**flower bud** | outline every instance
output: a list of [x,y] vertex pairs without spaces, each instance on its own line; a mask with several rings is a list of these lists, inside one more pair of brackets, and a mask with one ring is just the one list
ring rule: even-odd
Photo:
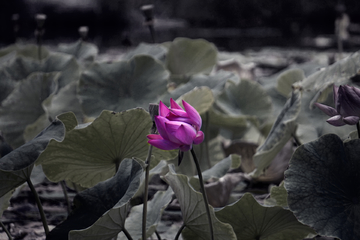
[[169,108],[163,103],[160,100],[159,109],[159,115],[154,117],[154,120],[159,133],[159,135],[155,134],[151,134],[147,136],[149,140],[148,143],[160,149],[164,150],[168,150],[179,149],[183,152],[190,150],[192,148],[192,144],[200,144],[204,139],[204,133],[200,130],[202,123],[201,117],[197,111],[191,105],[184,101],[183,102],[184,109],[179,106],[173,99],[170,99],[171,107]]
[[348,86],[346,85],[337,87],[334,84],[333,91],[335,108],[318,103],[314,103],[318,108],[331,117],[326,121],[330,124],[334,126],[342,126],[347,124],[350,125],[354,125],[358,123],[360,118],[360,89],[356,88],[352,86]]

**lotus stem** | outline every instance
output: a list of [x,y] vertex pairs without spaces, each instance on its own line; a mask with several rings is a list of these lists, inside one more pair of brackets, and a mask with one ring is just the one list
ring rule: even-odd
[[208,201],[205,189],[201,171],[199,163],[194,150],[192,147],[191,151],[196,167],[199,179],[201,189],[205,206],[207,215],[208,217],[209,226],[210,230],[211,240],[214,240],[214,235],[212,222],[210,212]]
[[40,199],[30,179],[31,178],[27,178],[27,182],[35,198],[40,214],[43,225],[45,232],[46,235],[48,235],[49,231],[49,229],[45,215]]
[[122,231],[123,231],[128,240],[133,240],[131,236],[128,231],[124,228]]
[[146,228],[147,210],[148,193],[149,175],[150,167],[150,163],[152,151],[153,146],[151,145],[150,144],[148,151],[148,153],[145,164],[146,163],[147,164],[145,172],[145,184],[143,204],[143,208],[142,227],[142,239],[145,240],[146,240]]
[[70,203],[67,192],[66,187],[65,181],[61,181],[60,184],[62,188],[64,195],[64,197],[67,203],[67,208],[68,214],[71,212]]
[[155,230],[155,234],[156,234],[158,240],[161,240],[161,237],[159,233]]
[[156,43],[155,34],[155,30],[153,25],[149,25],[149,29],[153,44],[154,43]]
[[183,224],[178,231],[175,237],[175,240],[179,240],[178,239],[182,231],[185,227],[187,225]]
[[0,225],[3,229],[7,235],[9,240],[13,240],[13,239],[10,233],[6,227],[2,222],[3,221],[0,221]]
[[209,150],[209,138],[210,134],[209,127],[209,113],[208,110],[205,114],[206,118],[204,126],[205,136],[205,159],[207,160],[208,168],[211,168],[211,164]]

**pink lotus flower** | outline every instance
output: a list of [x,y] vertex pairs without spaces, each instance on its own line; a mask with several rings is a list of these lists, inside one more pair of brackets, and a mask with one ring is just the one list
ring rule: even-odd
[[315,103],[315,107],[316,106],[330,117],[327,121],[330,124],[334,126],[342,126],[347,124],[350,125],[354,125],[358,123],[360,118],[360,89],[356,88],[352,86],[348,86],[346,85],[338,87],[334,85],[333,88],[333,92],[334,98],[335,108],[318,103]]
[[170,109],[163,103],[160,100],[159,109],[159,116],[155,116],[155,123],[157,128],[160,135],[155,134],[151,134],[147,136],[149,144],[163,150],[167,150],[180,149],[180,151],[187,151],[191,149],[193,144],[200,144],[204,139],[204,133],[200,129],[202,124],[202,120],[198,112],[189,104],[183,100],[182,102],[185,110],[184,110],[172,99],[170,99],[171,106]]

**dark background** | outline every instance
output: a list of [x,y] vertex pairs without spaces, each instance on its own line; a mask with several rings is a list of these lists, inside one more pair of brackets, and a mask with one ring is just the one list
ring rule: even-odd
[[[35,13],[43,13],[47,15],[45,30],[44,41],[56,42],[77,40],[79,26],[86,25],[90,27],[89,39],[101,47],[118,46],[125,44],[137,44],[142,41],[151,42],[147,29],[142,23],[144,19],[140,10],[141,5],[154,4],[155,8],[155,18],[160,21],[155,25],[157,41],[161,42],[171,40],[175,37],[181,36],[197,38],[203,37],[216,42],[231,50],[248,45],[298,45],[302,37],[314,37],[320,35],[334,34],[334,22],[337,15],[336,6],[342,4],[353,23],[360,23],[360,0],[299,0],[295,1],[289,0],[253,0],[249,1],[229,0],[161,0],[145,1],[135,0],[12,0],[0,0],[0,45],[5,45],[14,42],[13,25],[11,18],[12,14],[16,13],[20,14],[18,38],[34,41],[34,30],[36,26],[34,19]],[[235,39],[235,43],[228,40]]]

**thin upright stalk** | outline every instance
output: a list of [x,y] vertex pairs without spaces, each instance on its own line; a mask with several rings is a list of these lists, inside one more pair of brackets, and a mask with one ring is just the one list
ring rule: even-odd
[[360,140],[360,127],[359,122],[357,122],[356,127],[357,127],[358,137]]
[[186,226],[184,223],[178,231],[176,235],[174,240],[178,240],[179,237],[182,231],[185,227]]
[[150,33],[153,43],[156,43],[155,32],[154,26],[153,25],[149,25],[149,29]]
[[10,233],[4,224],[0,221],[0,225],[3,229],[7,235],[9,240],[13,240],[13,239]]
[[125,235],[126,236],[128,240],[133,240],[131,236],[128,231],[124,228],[123,230],[122,230]]
[[212,222],[210,212],[208,201],[205,189],[204,184],[200,167],[199,163],[194,150],[192,147],[191,151],[196,167],[199,179],[200,184],[206,211],[208,218],[209,226],[210,230],[211,240],[214,240],[214,235]]
[[64,196],[65,199],[67,204],[67,208],[68,214],[71,212],[70,203],[67,192],[65,181],[61,181],[60,184],[62,188]]
[[161,237],[159,233],[155,230],[155,234],[156,234],[158,240],[161,240]]
[[146,160],[146,164],[147,164],[145,172],[145,184],[143,204],[143,208],[142,225],[142,239],[145,240],[146,240],[146,228],[147,210],[148,193],[149,175],[150,167],[150,163],[152,151],[153,146],[151,145],[150,145],[148,150],[148,154]]
[[46,235],[48,235],[49,231],[49,229],[45,215],[41,202],[37,193],[30,179],[28,177],[27,182],[35,198],[40,214],[43,225],[45,232]]
[[209,121],[210,121],[209,117],[209,113],[208,110],[205,114],[206,118],[204,126],[205,136],[205,159],[207,160],[208,168],[211,168],[211,164],[209,155],[209,138],[210,134],[209,127]]

